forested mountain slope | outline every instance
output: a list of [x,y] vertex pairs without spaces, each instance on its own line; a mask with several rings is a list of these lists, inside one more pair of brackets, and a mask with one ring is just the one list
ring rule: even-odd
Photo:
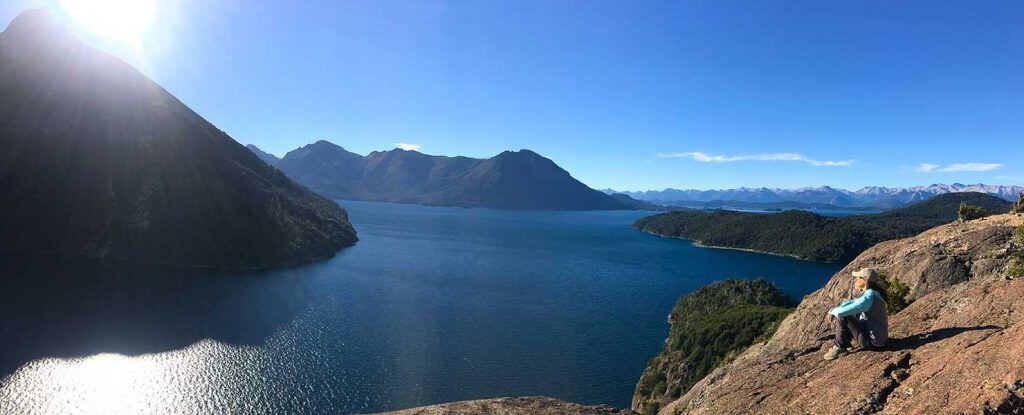
[[756,213],[721,210],[710,211],[696,210],[681,210],[668,212],[639,219],[632,225],[638,229],[663,236],[691,240],[706,246],[745,249],[809,260],[834,262],[851,259],[870,246],[883,241],[911,236],[930,228],[956,220],[958,207],[962,202],[982,207],[991,213],[1004,213],[1010,210],[1012,203],[996,197],[980,193],[947,193],[907,207],[876,214],[839,217],[828,217],[805,211],[791,210],[778,213]]
[[550,160],[530,150],[506,151],[487,159],[428,155],[415,151],[397,149],[373,152],[364,157],[329,142],[322,140],[287,153],[276,166],[287,174],[317,192],[335,199],[378,201],[444,206],[473,207],[532,210],[612,210],[640,208],[646,204],[625,197],[625,201],[589,188]]

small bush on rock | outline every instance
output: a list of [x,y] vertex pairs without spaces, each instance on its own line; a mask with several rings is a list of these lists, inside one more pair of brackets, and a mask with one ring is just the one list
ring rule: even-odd
[[961,221],[968,221],[982,218],[989,215],[988,211],[980,206],[970,205],[966,203],[961,203],[958,212],[958,219]]
[[1024,277],[1024,260],[1018,257],[1011,260],[1010,265],[1007,270],[1007,275],[1011,278],[1020,278]]
[[894,315],[908,306],[910,302],[906,298],[909,293],[909,287],[905,284],[896,279],[887,279],[888,285],[887,291],[888,301],[886,305],[887,311],[889,315]]
[[1024,193],[1023,191],[1020,195],[1019,199],[1014,205],[1012,209],[1012,212],[1016,214],[1020,214],[1024,213]]
[[1007,276],[1011,278],[1020,278],[1024,277],[1024,225],[1022,225],[1017,227],[1014,240],[1015,249],[1013,257],[1007,270]]

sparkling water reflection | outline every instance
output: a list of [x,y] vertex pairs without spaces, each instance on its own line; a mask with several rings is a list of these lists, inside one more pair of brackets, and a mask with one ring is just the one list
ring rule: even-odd
[[369,412],[456,400],[509,395],[547,395],[577,401],[627,406],[644,361],[659,350],[667,330],[665,317],[677,297],[701,284],[728,276],[768,278],[798,297],[819,287],[839,267],[734,251],[704,249],[628,229],[628,224],[642,212],[511,212],[346,202],[362,242],[330,260],[306,266],[266,272],[237,274],[174,270],[38,258],[0,257],[0,413],[336,413]]

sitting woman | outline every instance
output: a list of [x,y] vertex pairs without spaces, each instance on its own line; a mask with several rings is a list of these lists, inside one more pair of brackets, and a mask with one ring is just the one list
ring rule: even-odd
[[855,339],[862,348],[868,350],[882,348],[886,343],[888,338],[887,291],[885,287],[886,283],[874,269],[866,268],[853,273],[855,290],[862,294],[855,299],[846,301],[828,312],[828,321],[834,325],[835,335],[834,345],[824,355],[825,360],[832,360],[847,354],[851,346],[851,340]]

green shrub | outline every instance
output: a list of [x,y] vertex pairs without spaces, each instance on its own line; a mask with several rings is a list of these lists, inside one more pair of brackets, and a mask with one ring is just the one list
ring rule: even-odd
[[1024,259],[1017,257],[1012,259],[1010,264],[1007,270],[1007,275],[1011,278],[1020,278],[1024,277]]
[[660,407],[658,403],[654,402],[648,402],[643,404],[641,412],[642,415],[656,415]]
[[909,293],[909,288],[907,285],[896,279],[887,279],[888,284],[887,293],[888,299],[886,308],[889,315],[895,314],[907,307],[910,303],[906,298]]
[[1015,249],[1013,257],[1007,270],[1007,276],[1014,278],[1020,278],[1024,277],[1024,225],[1022,225],[1017,227],[1014,240]]
[[656,369],[659,365],[660,361],[657,357],[650,360],[648,369],[644,371],[637,386],[637,393],[645,395],[650,395],[656,388],[659,383],[663,385],[666,379],[665,373],[657,371]]
[[1020,214],[1024,213],[1024,193],[1023,191],[1020,195],[1018,202],[1015,203],[1012,209],[1012,213]]
[[660,380],[654,387],[653,393],[656,395],[661,395],[665,393],[667,389],[667,385],[665,381],[666,380]]
[[970,205],[966,203],[961,203],[958,212],[958,219],[961,221],[968,221],[977,219],[982,218],[989,215],[988,211],[980,206]]
[[675,399],[679,398],[682,394],[682,390],[680,386],[676,384],[672,389],[669,394],[670,398]]

